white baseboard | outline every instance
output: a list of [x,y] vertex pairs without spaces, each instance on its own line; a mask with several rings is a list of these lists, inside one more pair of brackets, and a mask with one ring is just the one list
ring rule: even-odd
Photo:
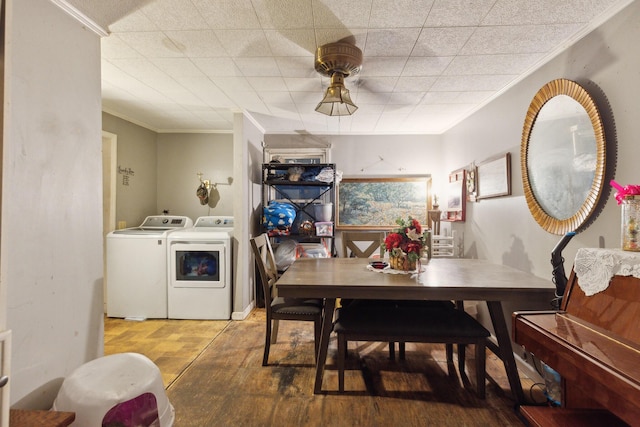
[[243,320],[247,318],[255,306],[255,301],[253,301],[241,312],[232,312],[231,319],[234,320]]

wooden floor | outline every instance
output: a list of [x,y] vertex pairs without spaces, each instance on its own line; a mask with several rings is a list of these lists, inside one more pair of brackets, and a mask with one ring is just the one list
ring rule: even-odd
[[[156,363],[161,370],[169,399],[176,412],[175,427],[236,426],[385,426],[523,426],[516,413],[502,364],[491,352],[487,353],[487,372],[491,378],[488,382],[486,400],[476,398],[472,389],[464,388],[458,376],[450,377],[447,373],[444,345],[408,344],[406,361],[389,361],[386,343],[351,343],[345,380],[346,392],[342,395],[337,394],[337,375],[335,361],[336,341],[332,337],[323,387],[327,392],[321,395],[313,395],[314,368],[313,361],[313,330],[309,322],[281,322],[278,343],[272,345],[268,368],[261,366],[264,338],[264,310],[256,309],[245,321],[209,321],[149,320],[142,322],[105,318],[105,354],[130,351],[144,354]],[[472,352],[468,349],[467,376],[474,379]],[[533,400],[544,401],[538,387],[534,387]],[[526,377],[521,379],[527,395],[532,382]]]

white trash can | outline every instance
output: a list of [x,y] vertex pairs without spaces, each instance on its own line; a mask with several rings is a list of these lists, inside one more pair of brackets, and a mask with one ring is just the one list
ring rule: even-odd
[[132,425],[150,427],[172,427],[175,416],[175,412],[166,395],[160,371],[156,365],[144,355],[133,353],[120,353],[99,358],[82,365],[64,380],[53,405],[53,410],[76,412],[75,421],[70,425],[82,427],[89,426]]

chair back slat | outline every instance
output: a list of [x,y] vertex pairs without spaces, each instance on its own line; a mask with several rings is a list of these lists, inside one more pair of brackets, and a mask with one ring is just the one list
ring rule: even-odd
[[[342,232],[342,251],[343,257],[369,258],[378,250],[381,257],[383,256],[382,243],[384,239],[385,232]],[[369,244],[363,248],[363,244]]]
[[268,303],[276,296],[273,293],[274,285],[278,278],[278,274],[274,254],[267,234],[264,233],[251,239],[250,240],[255,260],[261,279],[267,307],[270,305]]

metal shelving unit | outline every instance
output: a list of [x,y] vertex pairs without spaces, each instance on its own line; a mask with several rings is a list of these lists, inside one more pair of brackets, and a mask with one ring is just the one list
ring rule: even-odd
[[[264,207],[274,200],[290,203],[296,211],[296,217],[292,226],[287,234],[270,233],[274,246],[285,239],[292,239],[300,243],[325,243],[332,257],[336,254],[334,233],[330,236],[316,236],[314,224],[319,221],[315,211],[317,204],[332,204],[331,213],[331,219],[335,218],[335,197],[336,193],[335,176],[336,167],[333,163],[312,164],[290,163],[264,163],[262,167],[262,206]],[[315,171],[321,171],[331,169],[332,178],[331,182],[312,180]],[[297,180],[292,180],[289,172],[292,168],[302,168],[306,172]],[[263,231],[268,231],[265,222],[264,214],[262,220]],[[310,224],[311,228],[304,229]]]

